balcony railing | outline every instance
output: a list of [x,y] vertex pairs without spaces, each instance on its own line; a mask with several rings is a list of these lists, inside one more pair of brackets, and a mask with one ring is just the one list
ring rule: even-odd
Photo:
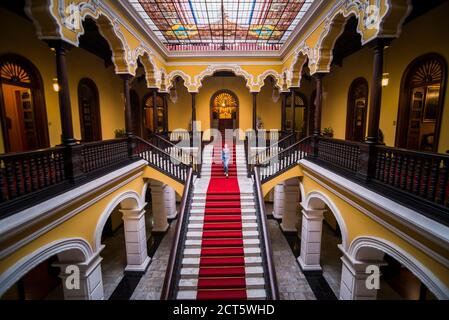
[[82,168],[82,172],[86,174],[92,172],[109,167],[120,164],[129,159],[128,146],[128,139],[123,138],[121,139],[115,139],[86,143],[81,145]]
[[449,207],[449,156],[441,154],[423,152],[419,152],[382,146],[376,146],[376,172],[372,180],[411,194],[424,200],[432,202],[447,208]]
[[55,148],[19,153],[13,153],[5,154],[0,156],[0,204],[17,199],[29,194],[67,181],[64,164],[66,155],[64,147],[57,147]]
[[136,145],[134,149],[134,154],[138,156],[147,161],[149,165],[165,173],[165,174],[182,183],[186,182],[188,170],[191,166],[180,161],[180,160],[173,157],[169,154],[163,150],[153,145],[147,141],[137,137],[136,140]]
[[359,164],[360,150],[359,143],[344,140],[332,139],[328,138],[320,137],[318,141],[318,159],[330,163],[346,169],[353,172],[357,172],[359,169]]
[[118,168],[128,164],[141,158],[147,160],[149,165],[154,167],[169,176],[182,183],[186,182],[189,164],[183,163],[161,149],[144,140],[139,140],[133,137],[116,139],[71,145],[20,153],[8,153],[0,156],[0,219],[62,193]]

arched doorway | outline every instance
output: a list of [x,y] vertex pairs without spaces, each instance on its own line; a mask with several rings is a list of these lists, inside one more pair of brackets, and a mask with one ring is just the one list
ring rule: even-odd
[[0,57],[0,82],[1,86],[0,109],[0,115],[3,133],[5,152],[18,152],[49,147],[49,140],[46,111],[43,90],[42,79],[37,69],[30,61],[23,57],[15,54],[5,54]]
[[142,132],[142,112],[140,107],[140,103],[138,94],[134,89],[130,89],[130,101],[132,113],[134,117],[133,126],[133,130],[134,134],[140,137],[143,137]]
[[447,65],[445,59],[440,55],[432,53],[421,56],[415,59],[407,68],[403,75],[400,95],[396,137],[396,146],[413,150],[430,151],[438,152],[438,144],[443,107],[444,94],[446,85]]
[[159,93],[156,98],[157,116],[157,126],[158,127],[154,128],[154,123],[153,116],[154,118],[153,107],[153,93],[148,93],[150,94],[145,95],[143,101],[143,105],[145,121],[145,127],[147,131],[152,132],[160,133],[164,132],[165,117],[164,110],[164,99]]
[[368,98],[368,83],[366,79],[361,77],[354,80],[351,84],[348,92],[347,107],[346,132],[346,140],[357,141],[363,141],[365,137],[366,127],[367,110]]
[[238,97],[232,91],[225,89],[217,91],[213,94],[210,101],[211,119],[211,128],[214,128],[223,131],[227,129],[237,129],[239,125],[238,121],[239,105]]
[[308,120],[307,113],[307,99],[304,94],[299,92],[295,92],[295,101],[294,105],[295,109],[295,120],[292,119],[293,116],[291,106],[291,94],[288,95],[286,101],[286,113],[285,117],[286,121],[286,130],[293,130],[293,120],[295,123],[295,130],[300,133],[300,137],[305,137],[307,133],[307,125]]
[[83,78],[79,81],[78,88],[78,99],[81,134],[81,138],[83,142],[87,142],[98,141],[102,139],[100,110],[99,103],[99,95],[97,87],[93,80],[87,78]]
[[309,136],[313,134],[314,129],[315,109],[316,90],[313,90],[313,91],[310,98],[310,103],[308,106],[308,114],[307,135]]

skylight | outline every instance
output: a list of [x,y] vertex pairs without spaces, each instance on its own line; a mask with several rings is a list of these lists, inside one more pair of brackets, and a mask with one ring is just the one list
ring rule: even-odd
[[145,22],[164,45],[171,51],[220,50],[279,50],[291,34],[312,4],[314,0],[128,0]]

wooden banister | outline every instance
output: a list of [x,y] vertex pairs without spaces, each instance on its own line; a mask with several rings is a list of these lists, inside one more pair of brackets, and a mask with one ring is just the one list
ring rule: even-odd
[[184,246],[184,240],[182,236],[185,232],[187,226],[188,212],[190,208],[191,194],[193,186],[193,172],[192,168],[189,168],[188,174],[181,201],[181,205],[177,223],[176,230],[171,249],[167,267],[161,294],[161,300],[165,300],[174,299],[174,289],[176,281],[175,276],[180,270],[179,260],[182,259],[182,253]]
[[262,239],[262,246],[265,272],[264,272],[268,287],[267,289],[269,298],[273,300],[279,300],[279,295],[275,270],[273,259],[271,244],[271,240],[269,239],[269,235],[264,200],[261,183],[260,176],[259,168],[257,166],[254,170],[254,177],[255,185],[254,183],[256,197],[256,201],[257,211],[259,214],[259,224],[261,231]]

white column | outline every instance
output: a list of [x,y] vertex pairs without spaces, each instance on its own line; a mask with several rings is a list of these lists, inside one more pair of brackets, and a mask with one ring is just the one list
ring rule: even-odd
[[145,221],[145,208],[140,208],[138,209],[126,210],[124,209],[120,210],[123,214],[125,240],[127,259],[127,265],[124,271],[145,272],[151,260],[147,251],[147,245]]
[[165,184],[163,187],[163,193],[165,205],[165,207],[167,211],[167,217],[168,219],[172,219],[176,218],[177,214],[176,207],[176,193],[174,189],[169,186]]
[[285,202],[284,183],[281,183],[276,185],[274,189],[273,204],[273,217],[277,219],[282,219],[282,218],[284,211]]
[[321,270],[320,261],[320,256],[322,232],[323,216],[324,210],[303,210],[302,213],[301,244],[300,255],[297,260],[304,271],[314,271]]
[[293,179],[287,180],[284,183],[284,211],[282,217],[282,221],[280,225],[282,230],[285,232],[297,232],[296,226],[298,221],[297,212],[297,208],[299,201],[299,182],[297,178]]
[[58,255],[60,262],[53,265],[61,267],[61,272],[59,276],[62,280],[63,290],[65,300],[104,300],[104,294],[102,281],[101,264],[102,259],[98,254],[89,260],[89,261],[81,263],[70,263],[66,256],[62,255]]
[[373,285],[376,281],[376,277],[379,281],[376,283],[379,284],[381,275],[379,271],[379,267],[386,264],[383,260],[383,253],[375,249],[371,250],[367,249],[360,258],[367,261],[358,261],[349,256],[342,250],[343,254],[342,259],[342,269],[339,300],[373,300],[377,299],[377,292],[379,287],[373,289]]
[[165,195],[164,184],[160,182],[155,180],[151,180],[152,209],[153,219],[153,232],[166,232],[169,227],[167,220],[167,209],[165,205]]

